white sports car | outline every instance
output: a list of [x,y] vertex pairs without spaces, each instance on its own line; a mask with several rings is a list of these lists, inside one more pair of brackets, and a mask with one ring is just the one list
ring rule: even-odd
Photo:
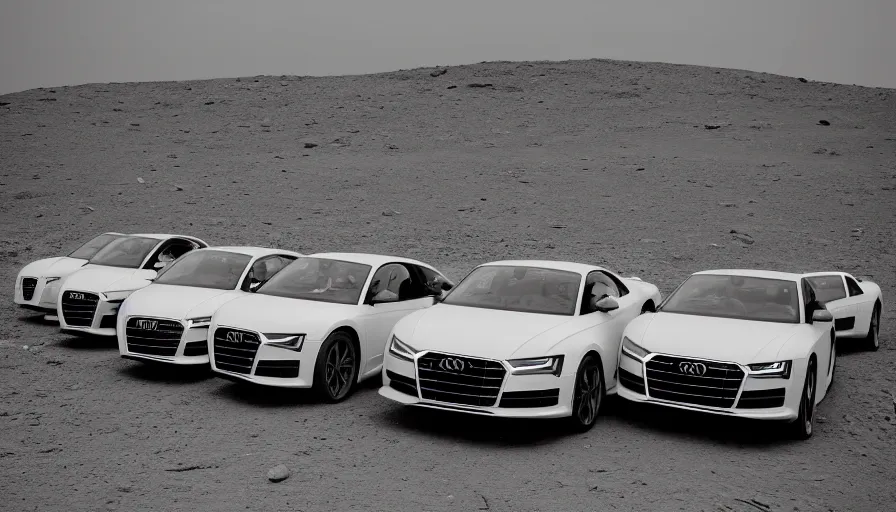
[[61,330],[105,336],[115,336],[118,308],[125,298],[134,291],[150,284],[150,279],[156,277],[157,271],[187,252],[209,246],[206,242],[192,236],[161,234],[134,234],[114,240],[88,260],[88,264],[71,274],[62,281],[57,303],[57,314]]
[[389,333],[396,322],[412,312],[432,306],[434,299],[452,286],[451,282],[430,265],[411,259],[379,255],[351,253],[319,253],[297,259],[250,295],[231,301],[220,307],[212,317],[209,333],[210,367],[222,377],[276,387],[313,388],[322,399],[333,403],[345,399],[360,381],[379,374]]
[[834,315],[834,325],[837,339],[860,339],[866,348],[876,351],[879,347],[879,333],[882,304],[882,295],[880,287],[874,282],[860,279],[843,272],[818,272],[803,275],[814,288],[817,298]]
[[208,364],[208,329],[212,314],[226,302],[250,293],[302,254],[290,251],[256,247],[211,247],[191,251],[161,270],[151,284],[130,294],[118,309],[117,332],[120,355],[128,359],[185,365]]
[[836,339],[832,315],[818,300],[808,279],[800,274],[753,270],[711,270],[692,274],[659,305],[656,311],[638,318],[627,326],[621,346],[618,371],[619,396],[629,400],[716,414],[748,418],[786,421],[795,438],[806,439],[812,435],[816,406],[824,398],[833,379],[836,361]]
[[397,323],[391,335],[383,366],[383,383],[379,394],[399,403],[482,415],[537,418],[567,417],[574,427],[583,431],[593,427],[605,395],[616,393],[616,360],[623,329],[631,320],[652,309],[662,300],[658,288],[637,278],[623,278],[600,266],[552,261],[499,261],[478,266],[434,307],[409,315]]
[[113,241],[126,236],[124,233],[108,232],[96,236],[82,245],[67,256],[48,258],[35,261],[27,265],[19,272],[15,283],[14,302],[22,308],[40,312],[45,314],[47,319],[56,320],[56,313],[58,298],[59,286],[61,279],[84,266],[98,251]]

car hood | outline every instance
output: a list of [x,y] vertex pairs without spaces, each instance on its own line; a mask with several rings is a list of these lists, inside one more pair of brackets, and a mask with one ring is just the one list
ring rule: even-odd
[[500,360],[518,357],[535,357],[544,356],[559,341],[566,337],[565,326],[569,326],[573,317],[567,316],[527,313],[443,304],[439,304],[407,316],[397,325],[394,332],[397,337],[418,351],[429,350]]
[[64,277],[77,270],[82,268],[87,264],[87,260],[67,257],[52,257],[54,258],[41,259],[28,264],[20,271],[20,275],[30,277]]
[[297,299],[258,294],[248,294],[226,303],[217,310],[212,321],[214,325],[234,327],[264,333],[305,333],[308,340],[317,341],[323,339],[334,324],[355,317],[359,306]]
[[798,331],[801,324],[776,323],[659,312],[640,316],[627,327],[626,334],[632,341],[649,351],[668,354],[722,361],[730,361],[745,365],[760,362],[772,362],[789,339]]
[[63,286],[67,289],[99,293],[123,290],[135,290],[147,286],[152,278],[156,275],[155,271],[149,270],[92,265],[88,264],[68,277]]
[[227,290],[159,284],[152,284],[135,292],[128,297],[122,309],[126,315],[158,317],[179,320],[184,320],[188,318],[207,317],[212,315],[223,304],[247,294],[239,290]]

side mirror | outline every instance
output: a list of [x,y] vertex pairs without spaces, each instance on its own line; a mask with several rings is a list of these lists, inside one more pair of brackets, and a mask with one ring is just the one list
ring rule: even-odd
[[825,309],[816,309],[812,314],[811,318],[813,323],[818,322],[831,322],[834,320],[833,316],[831,312]]
[[619,308],[619,305],[615,298],[609,296],[605,296],[598,300],[597,297],[593,297],[594,303],[594,310],[602,312],[607,312],[615,310]]
[[398,296],[388,290],[382,290],[379,292],[370,299],[370,304],[375,305],[381,303],[389,303],[398,301]]

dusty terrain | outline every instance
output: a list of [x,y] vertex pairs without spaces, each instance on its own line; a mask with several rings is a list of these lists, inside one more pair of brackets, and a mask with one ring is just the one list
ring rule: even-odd
[[[491,63],[452,68],[435,78],[430,68],[351,78],[253,77],[174,83],[102,84],[35,90],[0,97],[0,281],[7,286],[7,302],[0,309],[0,510],[137,510],[530,510],[883,511],[896,502],[896,371],[896,274],[896,91],[820,83],[751,72],[670,65],[585,61],[554,63]],[[879,282],[885,295],[879,352],[841,348],[837,384],[820,408],[818,430],[809,442],[787,442],[772,426],[630,407],[613,400],[592,432],[574,436],[553,422],[505,422],[404,409],[378,396],[372,383],[341,405],[320,405],[302,393],[282,393],[245,387],[198,372],[170,372],[120,359],[113,341],[67,336],[12,305],[13,278],[23,264],[67,252],[81,240],[104,230],[190,233],[215,244],[276,245],[302,251],[351,250],[409,255],[435,264],[457,279],[484,260],[537,257],[595,262],[656,283],[665,295],[691,271],[722,267],[851,271]],[[267,469],[282,462],[292,470],[291,478],[275,485],[266,479]]]

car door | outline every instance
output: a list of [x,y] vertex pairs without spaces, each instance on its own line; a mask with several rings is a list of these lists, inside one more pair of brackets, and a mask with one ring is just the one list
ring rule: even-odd
[[856,317],[856,299],[848,297],[845,281],[841,274],[813,274],[805,278],[814,290],[816,299],[830,311],[835,319],[835,331],[839,334],[843,334],[854,329]]
[[[623,332],[628,323],[640,314],[640,302],[621,281],[618,277],[609,272],[599,271],[592,271],[586,277],[581,304],[581,315],[593,318],[594,326],[599,326],[599,337],[607,336],[615,343],[620,343]],[[601,312],[594,310],[591,306],[591,297],[595,296],[599,298],[605,294],[614,297],[619,305],[618,309],[607,312]],[[604,360],[604,375],[612,376],[615,372],[618,354],[615,345],[607,351],[607,356]]]
[[[381,364],[388,337],[393,327],[400,319],[414,311],[433,304],[432,295],[428,294],[415,268],[411,265],[403,263],[389,263],[383,265],[374,273],[362,304],[363,312],[359,319],[364,335],[362,351],[363,363],[361,373],[365,373]],[[388,302],[378,302],[378,300],[388,300]]]
[[867,333],[867,329],[870,325],[871,317],[876,297],[870,294],[865,293],[857,281],[849,275],[843,275],[846,283],[848,297],[843,301],[848,302],[854,306],[853,317],[854,315],[854,324],[852,327],[852,334]]

